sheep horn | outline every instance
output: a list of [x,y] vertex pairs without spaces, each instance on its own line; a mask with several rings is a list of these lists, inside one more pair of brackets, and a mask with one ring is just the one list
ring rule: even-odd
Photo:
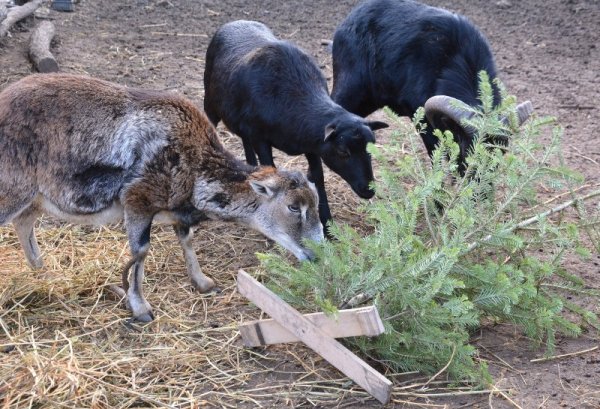
[[[437,115],[442,114],[448,117],[460,125],[461,119],[470,119],[473,115],[473,113],[462,109],[458,106],[465,104],[463,102],[455,98],[443,95],[438,95],[428,99],[425,104],[425,111],[427,118],[432,125],[437,126],[435,119]],[[519,125],[522,125],[531,115],[533,111],[533,106],[529,100],[518,105],[516,109],[518,117]],[[472,133],[473,129],[465,129]]]
[[[520,104],[516,107],[516,111],[518,119],[518,126],[522,125],[531,115],[533,111],[533,107],[531,101],[527,101]],[[508,125],[508,117],[501,117],[501,121],[504,125]]]
[[[424,106],[427,119],[435,128],[441,125],[436,120],[440,115],[444,115],[460,125],[463,119],[470,119],[474,113],[460,108],[461,105],[466,107],[465,103],[455,98],[443,95],[438,95],[432,97],[427,100]],[[464,130],[472,134],[475,130],[470,127],[468,127]]]
[[522,125],[531,115],[533,111],[533,107],[531,102],[529,100],[518,105],[516,109],[517,109],[518,121],[519,119],[519,125]]

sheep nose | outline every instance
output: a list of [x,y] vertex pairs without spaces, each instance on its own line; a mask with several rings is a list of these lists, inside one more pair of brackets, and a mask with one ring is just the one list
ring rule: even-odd
[[355,191],[358,195],[360,197],[364,199],[368,199],[372,198],[375,194],[375,190],[370,188],[368,185],[364,185],[362,186],[361,186],[357,189]]
[[316,256],[314,252],[312,250],[308,249],[304,249],[303,251],[303,255],[304,257],[299,261],[310,261],[312,262],[316,260]]

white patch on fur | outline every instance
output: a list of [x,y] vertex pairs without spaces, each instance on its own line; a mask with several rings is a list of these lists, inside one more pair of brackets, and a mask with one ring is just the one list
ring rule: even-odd
[[318,209],[319,198],[315,183],[308,181],[308,185],[310,189],[313,194],[313,198],[314,196]]
[[308,260],[309,256],[306,249],[305,249],[297,243],[287,234],[277,231],[264,231],[261,229],[256,229],[263,233],[263,234],[283,247],[292,253],[297,259],[301,261]]
[[115,132],[110,143],[111,148],[110,153],[110,162],[118,166],[125,168],[130,168],[136,162],[139,164],[144,164],[151,160],[161,149],[168,145],[168,139],[167,135],[171,132],[171,128],[167,121],[156,117],[156,114],[149,112],[137,111],[128,115]]
[[205,212],[207,217],[213,220],[223,218],[234,218],[239,215],[233,213],[228,209],[223,209],[213,203],[209,202],[209,199],[213,197],[217,193],[222,192],[226,192],[227,190],[220,181],[214,181],[210,183],[206,180],[198,178],[194,184],[193,197],[192,199],[194,207]]
[[105,225],[122,221],[124,212],[122,204],[118,201],[113,202],[112,206],[99,212],[84,215],[80,214],[73,214],[65,212],[60,209],[53,203],[42,196],[40,200],[40,204],[43,211],[60,219],[72,223],[78,224]]
[[155,215],[154,214],[153,222],[159,223],[162,224],[176,224],[178,220],[177,221],[177,217],[173,212],[167,211],[160,211],[160,212]]

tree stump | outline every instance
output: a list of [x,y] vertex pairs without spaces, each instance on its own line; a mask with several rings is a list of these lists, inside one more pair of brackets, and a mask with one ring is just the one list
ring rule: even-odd
[[6,17],[0,22],[0,41],[7,36],[10,29],[15,23],[25,18],[34,13],[37,8],[40,7],[44,0],[32,0],[28,2],[21,6],[16,6],[8,10]]
[[49,21],[43,21],[37,25],[32,34],[30,44],[29,56],[37,71],[41,73],[58,72],[59,70],[58,64],[54,57],[50,51],[50,45],[55,33],[55,29],[53,23]]

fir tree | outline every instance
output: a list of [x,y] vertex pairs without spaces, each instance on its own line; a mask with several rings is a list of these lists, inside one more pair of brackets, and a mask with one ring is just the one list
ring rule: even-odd
[[[485,320],[516,323],[535,345],[544,344],[552,352],[556,334],[579,335],[580,325],[564,318],[561,313],[565,307],[579,315],[586,322],[598,328],[598,317],[563,298],[564,291],[583,291],[583,282],[562,270],[561,262],[565,253],[573,249],[586,253],[579,240],[579,225],[549,218],[552,213],[541,205],[537,193],[541,185],[558,190],[582,181],[579,176],[564,166],[551,166],[560,153],[561,130],[551,118],[534,118],[519,129],[515,111],[515,98],[504,94],[502,105],[493,108],[490,81],[483,72],[480,76],[480,97],[482,107],[468,123],[479,131],[467,160],[468,168],[464,177],[459,174],[456,162],[459,150],[450,133],[435,131],[440,143],[429,164],[420,159],[421,140],[419,134],[424,129],[423,110],[418,111],[411,126],[404,125],[391,111],[387,112],[399,129],[381,150],[371,145],[370,150],[379,169],[376,202],[364,207],[364,216],[373,233],[362,237],[349,226],[333,225],[332,232],[336,239],[314,247],[318,262],[293,265],[280,254],[261,255],[262,266],[268,271],[269,285],[283,298],[297,307],[334,313],[338,309],[371,302],[377,306],[386,328],[384,335],[373,338],[359,338],[349,341],[369,356],[397,370],[417,370],[432,374],[449,363],[447,370],[454,379],[488,380],[487,369],[476,361],[476,348],[469,344],[469,335]],[[488,135],[500,136],[508,140],[508,146],[493,146]],[[541,143],[540,137],[543,131],[552,127],[550,142]],[[598,237],[593,224],[585,226],[590,237]],[[408,146],[408,154],[401,154],[402,146]]]

